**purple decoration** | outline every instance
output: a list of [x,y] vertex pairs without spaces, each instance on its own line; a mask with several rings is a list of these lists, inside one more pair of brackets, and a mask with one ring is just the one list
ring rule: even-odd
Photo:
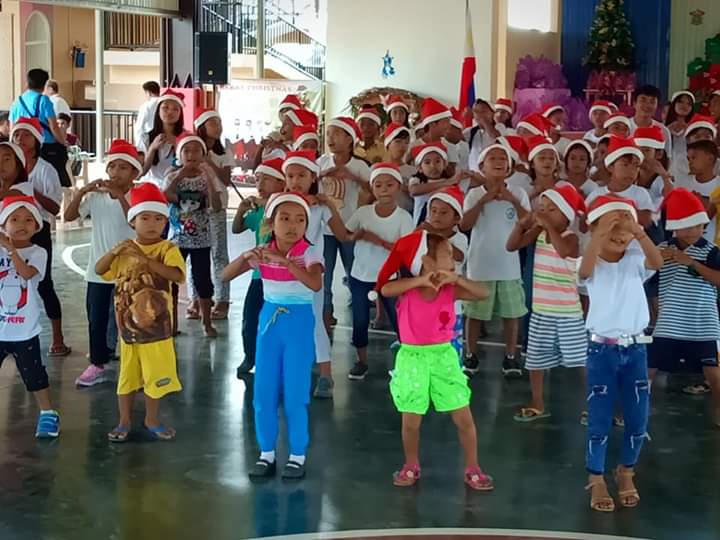
[[527,55],[519,60],[516,71],[515,84],[515,89],[563,89],[567,88],[567,81],[562,72],[562,66],[543,56],[537,58]]

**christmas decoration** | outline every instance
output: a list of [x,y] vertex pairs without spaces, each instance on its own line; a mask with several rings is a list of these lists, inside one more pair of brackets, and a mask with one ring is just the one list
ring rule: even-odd
[[630,26],[625,14],[624,5],[624,0],[601,0],[596,9],[594,20],[591,27],[587,47],[587,53],[583,63],[596,70],[631,70],[634,63],[634,44],[632,38]]
[[563,89],[567,88],[567,81],[562,72],[562,66],[543,56],[537,58],[527,55],[519,60],[516,70],[515,81],[515,89],[521,89],[536,88]]
[[697,100],[700,102],[708,100],[713,91],[720,90],[720,33],[705,40],[705,59],[698,57],[689,62],[687,66],[687,75],[689,79],[688,87],[695,95]]
[[374,87],[365,90],[350,99],[345,109],[350,111],[351,116],[355,117],[363,105],[381,105],[378,109],[384,124],[387,123],[387,114],[384,107],[390,96],[398,96],[402,97],[404,102],[410,107],[410,116],[411,120],[418,116],[418,111],[420,110],[423,98],[417,94],[407,90],[393,87]]
[[382,59],[383,61],[382,76],[386,79],[390,77],[395,75],[396,70],[392,64],[394,57],[390,56],[389,50],[387,50],[385,55]]
[[699,9],[695,9],[695,10],[690,12],[691,20],[691,25],[693,25],[698,26],[703,24],[703,18],[705,14],[705,12]]

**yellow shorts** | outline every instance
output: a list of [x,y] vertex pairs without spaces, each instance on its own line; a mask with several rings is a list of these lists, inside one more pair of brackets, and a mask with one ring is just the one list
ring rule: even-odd
[[180,391],[182,387],[177,376],[176,365],[176,358],[173,339],[169,338],[158,342],[137,344],[128,344],[120,338],[120,371],[118,379],[117,395],[127,395],[144,388],[144,393],[151,398],[159,399],[169,393]]

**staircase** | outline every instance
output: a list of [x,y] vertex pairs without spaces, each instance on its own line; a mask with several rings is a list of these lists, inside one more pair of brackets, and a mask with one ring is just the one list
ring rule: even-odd
[[[276,7],[265,5],[265,54],[273,57],[289,65],[313,79],[324,80],[326,47],[286,19]],[[257,0],[218,1],[214,0],[203,0],[197,3],[199,31],[230,33],[232,38],[232,54],[257,54]]]

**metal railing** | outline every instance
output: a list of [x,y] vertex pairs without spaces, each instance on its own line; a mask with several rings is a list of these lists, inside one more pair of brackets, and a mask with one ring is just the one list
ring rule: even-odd
[[147,49],[154,50],[160,48],[160,27],[161,17],[153,16],[111,12],[105,12],[105,49]]
[[[137,113],[133,111],[106,111],[103,116],[104,128],[104,143],[105,149],[109,148],[111,142],[115,139],[124,139],[133,144],[138,144],[134,140],[133,132],[136,115]],[[92,153],[96,153],[96,142],[95,138],[96,128],[95,121],[96,115],[95,111],[87,111],[73,110],[72,113],[73,120],[72,125],[72,131],[78,138],[78,144],[82,150]]]

